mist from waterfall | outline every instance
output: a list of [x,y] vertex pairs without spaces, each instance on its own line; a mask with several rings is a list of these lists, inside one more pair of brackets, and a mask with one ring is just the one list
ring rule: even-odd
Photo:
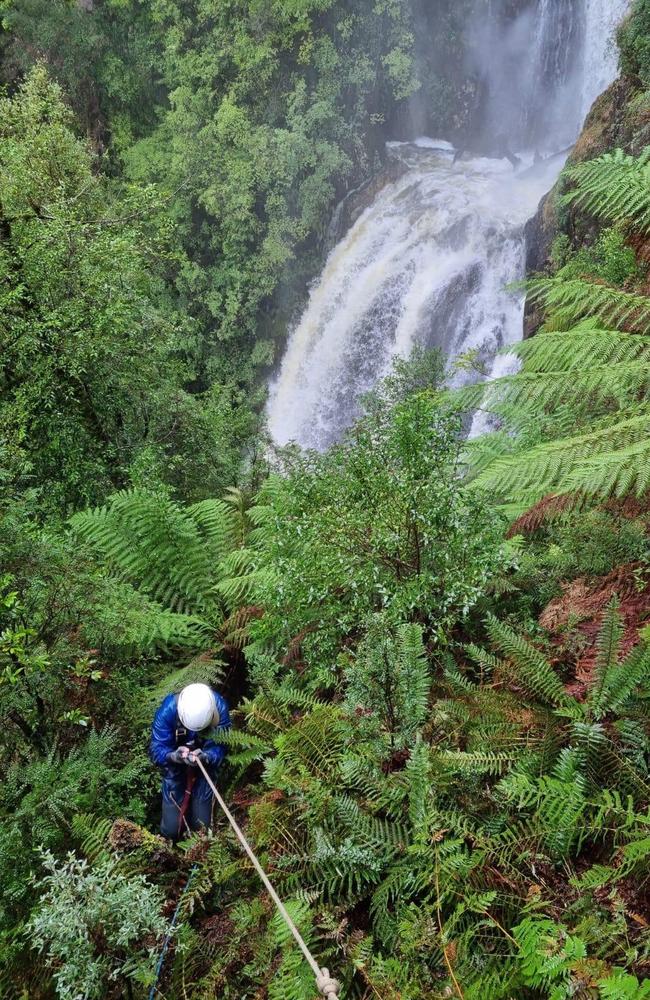
[[399,160],[403,174],[385,187],[332,251],[311,291],[304,313],[290,336],[280,370],[269,391],[268,416],[270,432],[278,445],[294,440],[305,447],[324,448],[337,439],[358,413],[358,399],[390,370],[393,356],[407,356],[415,343],[439,347],[449,359],[473,349],[496,375],[507,362],[495,352],[523,336],[523,296],[507,288],[524,275],[525,262],[524,228],[543,195],[553,186],[566,158],[558,152],[574,141],[591,102],[617,76],[615,29],[627,10],[628,0],[540,0],[513,19],[504,20],[500,0],[490,0],[490,16],[471,34],[470,61],[486,87],[482,135],[475,136],[478,147],[488,149],[494,134],[517,150],[524,163],[515,173],[507,160],[476,156],[454,163],[450,144],[434,140],[389,144],[389,155]]

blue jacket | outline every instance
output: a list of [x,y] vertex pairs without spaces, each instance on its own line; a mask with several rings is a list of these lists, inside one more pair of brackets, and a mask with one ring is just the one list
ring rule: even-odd
[[[218,766],[226,755],[226,747],[210,739],[203,739],[198,732],[185,729],[180,722],[177,710],[178,694],[168,694],[156,712],[152,725],[150,745],[150,756],[153,763],[161,767],[166,766],[168,755],[182,745],[200,747],[205,754],[212,768]],[[220,694],[213,691],[220,718],[220,728],[229,729],[231,724],[227,703]]]

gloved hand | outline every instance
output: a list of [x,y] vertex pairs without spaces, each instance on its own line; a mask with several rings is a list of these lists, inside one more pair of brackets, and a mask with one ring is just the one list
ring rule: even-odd
[[168,763],[178,764],[189,763],[189,749],[183,746],[168,754],[167,759]]
[[197,766],[197,762],[200,761],[205,768],[208,763],[208,759],[205,753],[199,748],[191,752],[189,760],[190,764]]

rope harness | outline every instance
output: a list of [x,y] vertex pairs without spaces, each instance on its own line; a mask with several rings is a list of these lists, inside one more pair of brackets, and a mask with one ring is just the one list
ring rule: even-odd
[[193,787],[196,781],[196,771],[192,768],[187,768],[186,785],[182,802],[179,808],[179,812],[178,835],[180,836],[183,831],[183,823],[189,832],[186,816],[190,804]]
[[236,821],[200,759],[194,758],[196,762],[241,845],[253,865],[286,925],[315,975],[317,989],[326,1000],[338,1000],[340,989],[340,983],[335,979],[331,977],[328,968],[320,968],[257,858]]

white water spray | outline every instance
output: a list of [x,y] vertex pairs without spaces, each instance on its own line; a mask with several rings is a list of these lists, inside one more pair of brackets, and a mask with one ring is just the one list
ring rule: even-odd
[[[428,140],[410,144],[390,144],[390,155],[399,157],[406,171],[399,180],[385,187],[333,250],[311,292],[304,314],[291,334],[278,377],[271,387],[268,408],[269,429],[278,445],[294,440],[305,447],[324,448],[337,439],[356,416],[359,397],[389,371],[394,355],[406,357],[415,343],[439,347],[449,359],[473,349],[490,366],[498,349],[522,338],[523,296],[506,289],[524,275],[525,258],[524,226],[558,175],[565,159],[559,155],[534,166],[532,153],[515,175],[507,160],[478,158],[453,164],[449,144]],[[583,35],[582,77],[577,91],[584,109],[573,111],[572,138],[577,135],[585,109],[617,73],[617,54],[613,41],[615,28],[627,9],[628,0],[588,0]],[[560,25],[556,0],[540,0],[536,18],[530,15],[514,28],[507,44],[510,55],[528,39],[546,81],[543,122],[559,121],[555,148],[561,145],[567,126],[566,79],[560,77],[565,60],[548,51],[556,41],[552,28]],[[498,357],[491,374],[499,374],[508,360]],[[520,136],[531,126],[523,115]],[[531,67],[526,66],[525,79],[530,79]],[[566,4],[561,13],[566,23]]]
[[596,97],[604,91],[615,78],[618,70],[619,53],[616,43],[616,32],[630,5],[630,0],[588,0],[586,7],[586,26],[585,31],[586,43],[583,50],[583,80],[581,110],[583,120]]

